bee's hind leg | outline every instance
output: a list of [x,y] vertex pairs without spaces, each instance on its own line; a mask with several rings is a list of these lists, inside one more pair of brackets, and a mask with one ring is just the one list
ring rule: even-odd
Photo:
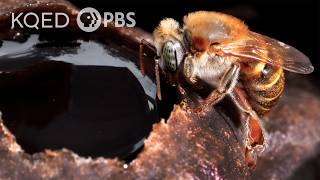
[[250,167],[254,168],[256,164],[256,162],[257,156],[261,154],[265,149],[267,145],[266,131],[265,130],[263,126],[263,124],[261,120],[254,110],[252,108],[248,101],[245,93],[241,88],[237,87],[235,87],[233,91],[230,94],[235,103],[240,110],[246,113],[246,116],[243,118],[241,123],[243,128],[244,134],[244,139],[243,137],[245,148],[246,148],[245,153],[245,158],[246,162]]

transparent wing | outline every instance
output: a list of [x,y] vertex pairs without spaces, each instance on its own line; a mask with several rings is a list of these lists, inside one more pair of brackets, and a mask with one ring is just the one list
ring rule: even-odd
[[238,41],[232,42],[219,46],[219,50],[228,55],[235,56],[239,57],[241,61],[241,59],[252,60],[256,60],[260,61],[276,66],[281,67],[286,70],[297,73],[304,74],[308,74],[313,72],[314,68],[310,62],[309,58],[295,48],[288,45],[284,43],[260,34],[253,32],[249,32],[248,37],[245,38]]

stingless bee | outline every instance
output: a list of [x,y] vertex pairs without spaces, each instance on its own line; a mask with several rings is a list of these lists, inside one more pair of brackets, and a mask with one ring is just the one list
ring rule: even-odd
[[[279,41],[257,33],[250,31],[246,25],[240,20],[232,16],[216,12],[199,11],[188,14],[183,18],[183,28],[173,19],[169,18],[163,19],[153,33],[154,41],[154,50],[157,54],[156,63],[157,95],[161,100],[159,73],[158,66],[169,80],[170,85],[177,85],[180,93],[187,105],[194,106],[190,111],[202,112],[218,102],[228,94],[240,110],[244,112],[246,116],[241,123],[244,130],[244,135],[245,157],[249,166],[254,166],[256,156],[263,152],[267,145],[267,135],[260,118],[267,114],[277,102],[283,91],[285,82],[284,74],[284,70],[302,74],[307,74],[312,72],[314,68],[307,57],[296,49]],[[200,94],[205,90],[210,89],[210,92],[204,97]],[[141,45],[147,45],[151,47],[152,45],[143,41]],[[140,61],[142,66],[142,55],[140,50]]]

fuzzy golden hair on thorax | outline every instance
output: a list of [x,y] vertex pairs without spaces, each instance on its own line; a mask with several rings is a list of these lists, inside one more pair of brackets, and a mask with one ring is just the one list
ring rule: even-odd
[[247,26],[240,20],[232,16],[216,12],[200,11],[196,12],[190,13],[184,17],[184,29],[186,29],[190,32],[192,37],[203,38],[211,42],[209,43],[216,42],[222,42],[226,40],[231,41],[235,40],[248,32]]
[[154,31],[153,34],[155,47],[156,47],[158,55],[162,47],[163,43],[164,43],[169,40],[177,40],[181,41],[182,37],[181,36],[181,31],[179,23],[175,20],[171,18],[167,18],[163,20],[162,20],[159,25]]

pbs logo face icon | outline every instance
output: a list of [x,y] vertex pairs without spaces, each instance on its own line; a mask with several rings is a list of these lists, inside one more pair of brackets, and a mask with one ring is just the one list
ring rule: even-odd
[[100,13],[95,9],[90,7],[88,7],[83,9],[78,13],[77,18],[77,23],[80,29],[86,32],[92,32],[96,30],[100,27],[102,20]]

